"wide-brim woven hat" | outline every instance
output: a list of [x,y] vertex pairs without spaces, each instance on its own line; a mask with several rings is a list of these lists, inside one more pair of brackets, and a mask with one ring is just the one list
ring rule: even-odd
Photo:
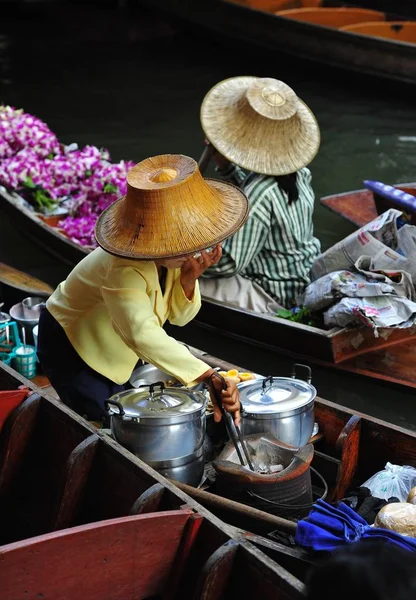
[[148,158],[134,166],[127,174],[127,195],[106,208],[97,220],[95,233],[98,244],[107,251],[118,256],[142,260],[153,260],[180,256],[198,252],[221,242],[234,233],[243,225],[248,216],[248,201],[244,193],[234,185],[212,179],[203,179],[195,160],[187,156],[167,154]]
[[206,94],[201,107],[201,124],[208,141],[228,160],[247,170],[262,174],[275,176],[293,173],[308,165],[316,155],[320,145],[320,131],[316,118],[308,107],[287,84],[275,79],[241,76],[227,79],[218,83]]

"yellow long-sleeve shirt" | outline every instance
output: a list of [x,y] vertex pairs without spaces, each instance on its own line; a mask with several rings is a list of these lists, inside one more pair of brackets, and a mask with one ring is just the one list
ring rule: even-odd
[[113,256],[98,247],[76,266],[65,281],[60,284],[47,302],[47,308],[64,329],[71,343],[79,355],[91,368],[118,384],[127,382],[139,358],[152,364],[181,381],[185,385],[189,385],[210,368],[207,364],[196,358],[182,345],[164,331],[163,325],[167,320],[174,325],[183,326],[193,319],[200,309],[201,301],[198,282],[195,287],[194,297],[190,301],[185,295],[180,282],[180,269],[168,270],[164,295],[160,287],[156,264],[151,261],[136,261]]

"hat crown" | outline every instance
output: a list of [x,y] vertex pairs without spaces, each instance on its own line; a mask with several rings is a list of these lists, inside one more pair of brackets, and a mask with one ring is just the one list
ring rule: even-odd
[[298,109],[299,101],[294,91],[285,83],[272,78],[257,78],[248,88],[246,94],[247,101],[252,109],[263,117],[274,120],[285,120],[294,116]]
[[149,175],[149,181],[156,183],[166,183],[177,178],[178,172],[176,169],[170,168],[160,168],[155,171]]

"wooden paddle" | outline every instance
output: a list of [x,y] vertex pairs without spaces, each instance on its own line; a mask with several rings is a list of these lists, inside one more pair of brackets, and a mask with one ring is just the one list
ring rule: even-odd
[[0,263],[0,283],[22,291],[30,296],[48,297],[54,292],[53,288],[44,282],[28,274],[3,263]]
[[225,511],[230,511],[243,517],[256,520],[260,524],[270,526],[277,530],[294,535],[296,531],[296,523],[289,520],[263,511],[255,508],[193,487],[175,480],[171,480],[172,483],[207,508],[216,508]]

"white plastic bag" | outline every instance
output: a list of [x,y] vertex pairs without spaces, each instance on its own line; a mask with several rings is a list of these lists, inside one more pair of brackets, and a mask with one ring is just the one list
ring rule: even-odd
[[412,487],[416,486],[416,469],[410,466],[398,466],[387,462],[385,469],[377,473],[368,479],[362,486],[370,489],[371,495],[380,499],[387,500],[392,497],[398,498],[401,502],[405,502]]

